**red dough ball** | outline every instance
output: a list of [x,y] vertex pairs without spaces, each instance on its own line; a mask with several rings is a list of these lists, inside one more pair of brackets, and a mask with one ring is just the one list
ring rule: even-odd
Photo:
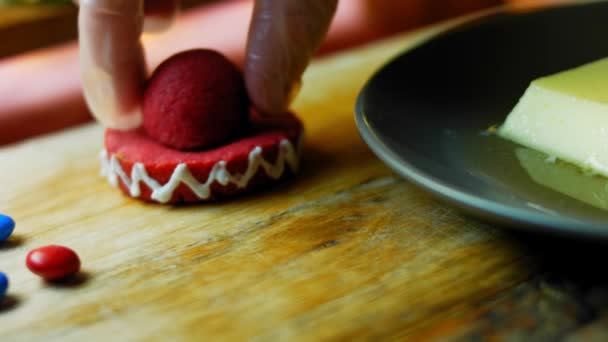
[[51,245],[35,249],[29,252],[26,258],[26,264],[29,270],[35,274],[47,280],[54,280],[63,278],[76,273],[80,270],[80,259],[74,251],[64,246],[52,245]]
[[213,50],[198,49],[179,53],[166,60],[156,69],[148,82],[143,99],[143,125],[148,135],[159,142],[169,147],[182,150],[202,149],[219,145],[235,139],[245,131],[248,125],[248,113],[249,103],[242,75],[239,69],[224,56]]

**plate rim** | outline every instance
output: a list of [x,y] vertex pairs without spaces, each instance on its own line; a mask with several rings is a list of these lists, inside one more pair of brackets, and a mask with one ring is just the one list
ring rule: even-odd
[[[397,61],[418,49],[422,48],[437,39],[456,31],[464,32],[479,25],[483,25],[500,15],[504,15],[506,11],[498,11],[460,24],[440,31],[424,41],[401,51],[381,65],[368,79],[356,97],[354,112],[356,126],[361,137],[376,156],[394,171],[420,188],[444,200],[457,207],[475,215],[502,225],[506,224],[508,228],[515,228],[529,231],[540,232],[587,238],[597,238],[608,239],[608,229],[601,229],[607,227],[598,222],[584,221],[572,218],[559,218],[510,206],[460,190],[421,170],[388,147],[378,135],[369,121],[365,105],[365,98],[372,84],[383,71]],[[548,8],[535,11],[540,12],[552,9]]]

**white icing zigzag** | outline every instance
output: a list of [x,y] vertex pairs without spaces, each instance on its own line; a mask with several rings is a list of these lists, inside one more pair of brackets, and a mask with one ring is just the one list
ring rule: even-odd
[[215,182],[225,186],[231,183],[240,188],[245,188],[261,166],[268,176],[277,180],[284,172],[286,163],[293,172],[297,172],[299,160],[297,151],[289,140],[283,139],[279,146],[279,154],[274,165],[263,158],[261,146],[256,147],[248,154],[248,166],[245,174],[231,174],[226,167],[226,162],[222,160],[216,163],[211,170],[206,182],[200,183],[191,173],[185,163],[181,163],[175,168],[169,181],[163,185],[153,178],[149,176],[145,167],[142,163],[135,163],[132,168],[130,178],[124,171],[116,155],[109,156],[105,148],[101,153],[101,175],[105,177],[112,186],[117,187],[119,180],[128,188],[131,197],[139,197],[141,193],[140,182],[146,184],[152,191],[151,199],[166,204],[172,197],[175,190],[182,183],[186,185],[201,199],[207,199],[211,195],[210,186]]

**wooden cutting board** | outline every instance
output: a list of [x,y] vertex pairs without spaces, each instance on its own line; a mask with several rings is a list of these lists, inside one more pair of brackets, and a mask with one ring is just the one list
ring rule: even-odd
[[[536,267],[517,242],[494,227],[469,218],[433,198],[392,173],[369,150],[359,137],[352,117],[356,94],[374,70],[396,53],[442,30],[438,27],[316,61],[305,74],[304,88],[294,107],[304,120],[307,132],[302,171],[294,180],[270,190],[223,203],[179,207],[145,204],[125,197],[100,177],[98,155],[102,147],[102,129],[94,124],[0,149],[0,211],[12,215],[18,224],[14,236],[0,247],[0,269],[12,279],[9,295],[0,308],[0,335],[2,340],[57,340],[61,341],[124,340],[296,340],[451,336],[479,317],[482,305],[531,276]],[[28,250],[46,244],[68,245],[80,254],[84,272],[77,282],[61,285],[49,285],[27,271],[24,262]]]

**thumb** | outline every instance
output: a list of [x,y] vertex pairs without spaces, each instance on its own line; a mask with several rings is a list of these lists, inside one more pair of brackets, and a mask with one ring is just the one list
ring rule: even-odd
[[337,0],[256,0],[253,17],[249,33],[245,65],[245,80],[248,92],[255,106],[265,113],[279,113],[286,110],[293,94],[299,85],[300,78],[307,65],[326,34],[337,5]]

